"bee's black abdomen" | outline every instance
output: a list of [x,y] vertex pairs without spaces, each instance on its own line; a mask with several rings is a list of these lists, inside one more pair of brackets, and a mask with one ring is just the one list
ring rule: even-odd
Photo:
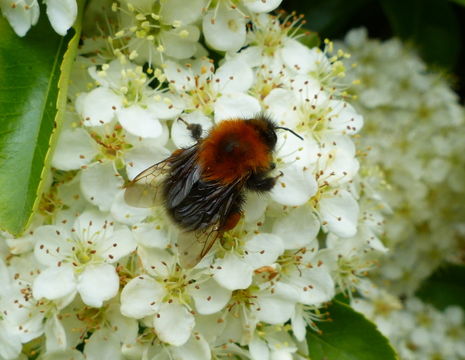
[[[243,200],[241,192],[236,190],[234,184],[226,188],[223,186],[213,182],[199,180],[192,187],[188,195],[179,203],[175,206],[167,207],[168,213],[177,224],[185,230],[190,231],[202,230],[216,223],[221,227],[223,221],[225,221],[231,213],[240,211]],[[173,204],[172,199],[167,199],[167,202]]]

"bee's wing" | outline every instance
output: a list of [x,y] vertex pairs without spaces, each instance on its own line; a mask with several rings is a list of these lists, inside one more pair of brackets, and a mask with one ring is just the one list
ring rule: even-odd
[[162,199],[162,183],[169,171],[170,165],[169,158],[146,169],[136,176],[126,187],[124,197],[126,202],[130,205],[135,207],[146,208],[155,206],[156,204],[160,204]]
[[[199,146],[195,145],[186,149],[178,149],[168,158],[146,169],[139,174],[126,186],[125,199],[130,206],[146,208],[155,206],[163,203],[163,188],[165,179],[169,181],[176,186],[170,186],[167,196],[168,203],[166,205],[172,207],[171,200],[174,197],[178,203],[186,197],[194,183],[199,180],[200,174],[196,162],[196,153]],[[174,191],[176,195],[170,193]]]
[[180,265],[184,268],[191,268],[198,264],[211,248],[220,234],[220,231],[217,224],[215,224],[205,229],[189,232],[181,232],[177,241]]

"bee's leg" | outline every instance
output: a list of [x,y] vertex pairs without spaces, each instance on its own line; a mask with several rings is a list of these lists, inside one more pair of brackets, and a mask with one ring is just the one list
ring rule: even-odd
[[242,207],[245,200],[243,195],[238,194],[231,205],[228,212],[224,215],[224,219],[221,225],[221,231],[227,231],[233,229],[237,224],[240,220],[242,216]]
[[242,215],[242,213],[240,212],[234,212],[229,214],[224,224],[221,228],[221,231],[227,231],[232,229],[236,226],[240,219]]
[[272,177],[266,177],[265,174],[261,173],[254,174],[247,180],[246,187],[247,189],[258,192],[265,192],[269,191],[274,187],[276,182],[279,177],[283,176],[283,175],[282,171],[278,176]]
[[203,130],[201,125],[200,124],[190,123],[187,122],[183,119],[179,117],[178,120],[183,122],[191,133],[192,138],[197,141],[198,141],[202,138],[201,137]]

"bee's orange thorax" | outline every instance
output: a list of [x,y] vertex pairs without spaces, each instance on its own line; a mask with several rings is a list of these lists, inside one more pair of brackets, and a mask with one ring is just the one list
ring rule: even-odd
[[252,173],[265,170],[269,168],[271,160],[271,151],[265,143],[256,129],[245,120],[237,119],[235,120],[227,120],[222,122],[211,130],[210,134],[200,143],[199,155],[198,159],[202,169],[202,176],[205,180],[212,181],[217,181],[224,184],[228,184],[239,178],[243,178]]

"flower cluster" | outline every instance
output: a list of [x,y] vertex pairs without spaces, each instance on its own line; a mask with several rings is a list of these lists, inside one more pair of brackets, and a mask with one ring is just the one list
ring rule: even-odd
[[465,334],[464,318],[465,314],[462,308],[457,306],[450,306],[440,311],[416,298],[412,297],[402,303],[398,298],[375,286],[365,283],[362,293],[364,297],[353,300],[352,305],[356,310],[361,312],[371,320],[376,323],[379,329],[390,341],[397,351],[399,356],[402,360],[433,359],[439,359],[458,360],[465,359],[465,345],[463,341]]
[[409,48],[396,39],[383,42],[367,39],[366,31],[362,29],[350,31],[341,47],[352,54],[350,61],[355,65],[346,78],[352,82],[349,90],[359,98],[354,107],[369,120],[364,128],[360,143],[362,150],[367,153],[363,161],[367,168],[378,169],[385,181],[385,185],[377,188],[391,213],[386,219],[384,242],[392,251],[381,267],[378,280],[388,287],[392,293],[409,295],[415,292],[421,281],[427,277],[445,260],[463,260],[465,212],[464,155],[465,148],[464,111],[443,75],[427,70],[425,63]]
[[[0,275],[7,290],[0,298],[0,357],[14,359],[22,352],[27,355],[42,354],[46,359],[97,358],[104,352],[108,358],[155,359],[217,359],[229,356],[257,359],[300,357],[307,327],[320,318],[319,308],[339,291],[351,292],[372,266],[375,254],[386,250],[380,240],[383,222],[372,186],[374,172],[361,172],[353,137],[362,128],[363,119],[348,102],[340,83],[345,74],[342,59],[348,56],[342,51],[335,54],[328,40],[324,51],[300,44],[302,19],[293,15],[267,15],[280,4],[279,0],[205,1],[119,0],[108,8],[100,7],[94,17],[106,19],[98,28],[107,30],[103,35],[84,38],[73,70],[67,111],[54,156],[49,190],[43,196],[38,215],[25,237],[9,238],[1,249]],[[289,132],[279,132],[275,156],[276,174],[282,173],[270,194],[249,193],[239,225],[220,236],[207,256],[191,270],[180,266],[176,243],[180,230],[167,218],[162,207],[133,208],[124,201],[124,185],[144,169],[166,158],[174,150],[194,144],[185,124],[201,124],[205,136],[210,128],[224,119],[253,117],[262,113],[302,136],[303,141]],[[220,60],[214,50],[225,52]]]
[[[17,35],[24,37],[31,27],[38,23],[40,12],[40,6],[38,0],[0,0],[0,9],[3,15],[8,21]],[[76,0],[42,0],[46,6],[46,12],[52,27],[59,35],[65,35],[70,27],[74,24],[78,10]]]

